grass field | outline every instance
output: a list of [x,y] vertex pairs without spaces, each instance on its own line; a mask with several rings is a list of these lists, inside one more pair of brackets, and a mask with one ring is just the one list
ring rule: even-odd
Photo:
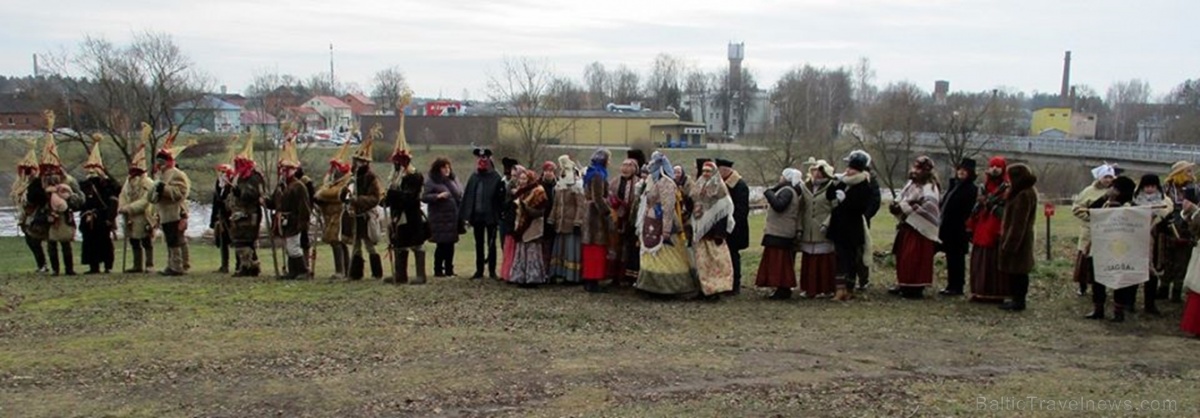
[[[1,416],[653,416],[1056,416],[1081,414],[1039,409],[979,410],[980,402],[1037,398],[1046,400],[1133,401],[1131,407],[1162,407],[1161,411],[1091,410],[1094,416],[1196,416],[1200,411],[1200,371],[1194,361],[1200,342],[1178,332],[1179,304],[1165,304],[1163,319],[1137,315],[1124,325],[1081,320],[1089,302],[1073,294],[1067,255],[1073,250],[1074,222],[1057,218],[1054,261],[1042,263],[1034,274],[1030,310],[1014,315],[958,298],[895,299],[881,290],[894,280],[885,260],[870,291],[848,304],[824,300],[769,301],[754,288],[716,303],[650,300],[624,289],[593,296],[576,287],[515,288],[489,280],[433,279],[425,286],[391,286],[376,281],[348,282],[235,279],[211,273],[218,263],[214,248],[193,244],[193,276],[170,279],[147,275],[45,277],[32,274],[32,262],[20,240],[0,239],[0,400]],[[458,246],[457,271],[465,276],[473,271],[470,236]],[[874,231],[876,248],[886,248],[895,224],[881,216]],[[756,247],[745,256],[747,275],[752,278],[760,255]],[[328,276],[327,250],[322,246],[319,278]],[[763,218],[751,221],[757,243]],[[1170,400],[1173,404],[1140,404],[1141,400]],[[270,254],[260,253],[270,271]]]

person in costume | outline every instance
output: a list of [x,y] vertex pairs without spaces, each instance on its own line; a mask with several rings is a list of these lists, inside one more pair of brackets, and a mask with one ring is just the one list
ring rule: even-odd
[[982,189],[974,204],[967,226],[971,236],[970,287],[970,300],[974,302],[1001,302],[1011,295],[1009,279],[1010,275],[1001,273],[998,266],[1000,238],[1003,232],[1002,221],[1011,185],[1009,180],[1007,162],[1003,157],[995,156],[989,160]]
[[[1137,184],[1130,178],[1123,176],[1119,176],[1114,178],[1104,198],[1095,200],[1088,209],[1102,209],[1128,207],[1133,205]],[[1115,322],[1123,322],[1125,318],[1125,311],[1132,308],[1136,294],[1137,286],[1129,286],[1119,289],[1113,289],[1114,309],[1114,316],[1111,320]],[[1102,320],[1106,318],[1107,287],[1097,282],[1093,278],[1092,294],[1093,308],[1092,312],[1085,316],[1086,319]]]
[[[649,163],[647,185],[640,198],[639,209],[635,216],[635,226],[640,244],[641,257],[639,275],[634,287],[650,294],[687,297],[694,295],[701,289],[692,274],[680,218],[682,210],[678,202],[676,185],[672,177],[672,166],[666,156],[659,152],[654,152]],[[696,236],[704,237],[699,231]]]
[[611,154],[606,148],[599,148],[591,155],[583,179],[585,213],[580,232],[581,236],[581,274],[585,290],[591,293],[600,292],[599,282],[610,277],[608,270],[612,265],[608,259],[609,249],[616,230],[614,224],[615,216],[608,190],[609,184],[607,167]]
[[1156,295],[1159,284],[1159,277],[1164,274],[1167,267],[1164,263],[1163,235],[1169,233],[1165,227],[1174,211],[1175,203],[1164,194],[1160,178],[1153,174],[1146,174],[1140,180],[1134,194],[1133,205],[1151,208],[1153,213],[1151,270],[1148,281],[1144,285],[1144,312],[1153,315],[1161,315],[1156,303]]
[[[390,225],[388,233],[392,252],[392,277],[384,282],[399,284],[409,283],[416,284],[424,284],[427,280],[426,276],[424,243],[429,239],[429,227],[424,213],[421,209],[422,190],[425,183],[424,175],[412,167],[412,154],[408,146],[404,130],[404,113],[398,111],[400,120],[393,151],[390,157],[393,167],[393,171],[388,180],[386,193],[383,205],[390,211]],[[415,265],[415,275],[410,279],[408,272],[408,262],[411,254]]]
[[306,253],[302,243],[302,232],[308,229],[311,215],[310,208],[311,199],[308,189],[297,174],[301,164],[298,158],[295,145],[295,136],[289,135],[282,146],[277,164],[280,182],[272,197],[267,203],[267,207],[274,211],[274,219],[278,222],[273,233],[284,239],[284,248],[287,258],[287,270],[285,274],[276,278],[282,280],[297,280],[306,278],[309,270],[306,261]]
[[891,204],[890,210],[900,223],[894,244],[896,261],[897,285],[888,292],[910,298],[921,298],[925,288],[931,286],[933,281],[933,261],[935,245],[939,243],[938,231],[941,218],[939,209],[940,189],[934,170],[934,161],[925,155],[915,160],[909,174],[909,181],[902,190],[898,199]]
[[540,180],[540,184],[546,194],[547,203],[545,216],[542,217],[543,221],[543,235],[540,241],[542,245],[544,266],[548,275],[550,271],[553,248],[557,235],[551,222],[551,214],[554,209],[557,180],[559,176],[558,166],[555,162],[547,160],[541,165]]
[[425,180],[423,200],[427,205],[428,219],[431,235],[430,241],[435,244],[434,259],[434,277],[455,277],[454,265],[455,245],[459,240],[463,224],[460,220],[459,209],[463,200],[463,188],[456,179],[450,160],[438,157],[433,163]]
[[1027,165],[1015,164],[1008,168],[1008,177],[1011,182],[1011,191],[1007,193],[1002,222],[1002,232],[998,246],[998,268],[1001,274],[1006,275],[1011,288],[1011,300],[1001,305],[1001,309],[1012,311],[1022,311],[1026,309],[1027,296],[1029,287],[1029,275],[1035,263],[1034,256],[1034,228],[1036,221],[1038,205],[1038,194],[1035,188],[1037,178]]
[[478,279],[483,278],[485,266],[491,278],[497,278],[496,269],[497,258],[496,253],[496,244],[501,212],[505,203],[506,190],[502,177],[496,172],[491,149],[477,148],[472,152],[476,159],[476,170],[467,181],[459,213],[461,221],[469,225],[473,230],[475,245],[476,268],[473,278]]
[[528,287],[546,283],[547,278],[542,251],[541,239],[544,232],[544,223],[543,218],[550,203],[540,181],[541,175],[537,172],[519,165],[512,170],[513,175],[515,215],[514,229],[511,234],[514,239],[512,264],[508,279],[509,282]]
[[233,172],[230,189],[230,195],[225,201],[225,210],[228,214],[228,224],[231,242],[237,260],[235,264],[236,269],[232,277],[257,277],[261,272],[261,265],[256,251],[263,220],[263,200],[266,196],[267,190],[266,178],[257,168],[253,157],[254,139],[253,134],[248,134],[242,149],[234,158]]
[[122,188],[118,202],[118,212],[123,218],[122,223],[125,237],[128,241],[128,246],[133,253],[132,266],[126,269],[124,273],[140,273],[153,271],[153,243],[155,224],[155,206],[148,200],[156,184],[147,174],[146,156],[147,146],[154,130],[150,125],[142,123],[141,142],[133,153],[127,172],[127,178]]
[[314,199],[324,224],[321,240],[329,245],[334,266],[334,272],[329,280],[341,280],[346,278],[350,254],[347,246],[348,242],[342,235],[343,225],[342,221],[345,208],[343,197],[350,182],[354,178],[350,175],[351,165],[349,161],[350,141],[346,141],[335,156],[329,160],[329,168],[320,186],[314,195]]
[[567,155],[563,155],[558,158],[559,178],[555,185],[550,215],[548,217],[551,227],[546,233],[555,236],[549,267],[549,274],[553,280],[561,281],[568,284],[582,284],[581,268],[582,260],[582,226],[589,221],[586,217],[588,208],[584,186],[577,164]]
[[229,273],[230,249],[232,242],[230,227],[230,215],[227,202],[232,198],[233,183],[236,177],[236,171],[231,164],[218,164],[215,168],[217,178],[214,187],[209,227],[213,231],[214,243],[219,249],[221,264],[216,273]]
[[89,267],[85,274],[99,274],[103,266],[103,273],[111,273],[115,259],[115,252],[112,233],[116,230],[116,220],[118,213],[119,197],[121,185],[111,178],[105,169],[100,151],[101,136],[95,135],[93,139],[93,145],[88,157],[83,166],[86,176],[80,187],[84,195],[84,201],[80,214],[80,231],[83,238],[81,256],[81,262]]
[[640,195],[636,189],[640,181],[638,161],[629,157],[621,163],[620,176],[610,180],[608,190],[608,206],[612,208],[612,216],[613,234],[609,236],[609,244],[608,255],[609,265],[606,271],[614,286],[620,286],[630,281],[631,277],[636,278],[636,271],[629,268],[637,263],[629,259],[637,257],[638,242],[635,231],[636,227],[635,210],[636,202]]
[[372,277],[378,279],[383,278],[383,267],[382,260],[375,247],[377,237],[371,237],[370,223],[376,221],[373,213],[380,204],[384,196],[384,188],[371,168],[372,153],[374,141],[382,135],[381,127],[377,126],[370,131],[367,139],[360,144],[353,156],[354,178],[346,188],[350,191],[344,195],[346,215],[342,222],[350,228],[350,239],[353,243],[353,252],[350,259],[349,280],[361,280],[364,275],[365,260],[362,253],[365,246],[370,263]]
[[835,188],[834,169],[826,160],[817,160],[810,158],[806,164],[809,168],[808,178],[801,187],[803,204],[800,217],[802,224],[799,242],[799,249],[802,255],[799,284],[803,297],[810,298],[820,297],[824,298],[833,296],[836,290],[837,260],[834,242],[825,234],[830,225],[832,212],[839,201],[825,198],[827,193],[833,192]]
[[1163,273],[1156,296],[1157,299],[1168,299],[1172,302],[1182,302],[1183,282],[1192,254],[1197,242],[1197,236],[1191,232],[1188,221],[1182,216],[1182,208],[1184,200],[1195,204],[1200,203],[1200,192],[1195,184],[1194,164],[1186,161],[1180,161],[1173,164],[1163,187],[1164,194],[1175,204],[1175,210],[1161,226],[1159,236],[1160,257],[1158,262],[1163,268]]
[[[57,149],[57,145],[53,136],[54,118],[53,113],[45,112],[48,126],[47,137],[38,171],[40,180],[30,187],[27,193],[27,200],[33,202],[44,202],[34,220],[37,228],[47,230],[48,249],[48,257],[54,276],[60,274],[60,260],[63,273],[68,276],[75,275],[72,245],[76,230],[76,221],[73,213],[81,208],[84,202],[84,196],[76,180],[71,176],[63,171]],[[59,257],[60,251],[62,255],[61,261]]]
[[797,237],[801,235],[805,224],[802,217],[804,204],[804,174],[799,170],[790,167],[783,170],[778,183],[764,192],[768,207],[762,242],[764,248],[756,278],[756,286],[775,289],[769,298],[775,300],[791,299],[793,288],[797,286],[795,267]]
[[17,223],[26,244],[33,256],[36,264],[38,273],[48,273],[50,269],[46,262],[46,254],[42,243],[47,239],[48,230],[31,228],[31,224],[35,213],[40,205],[35,203],[31,203],[27,197],[31,185],[35,182],[40,182],[38,175],[38,162],[36,152],[36,139],[30,145],[29,149],[23,159],[17,163],[17,176],[10,190],[10,198],[17,210]]
[[[1193,254],[1185,274],[1184,285],[1186,289],[1186,300],[1183,309],[1180,327],[1182,331],[1200,339],[1200,260],[1200,256]],[[1194,236],[1200,236],[1200,215],[1200,206],[1188,199],[1183,199],[1181,204],[1182,208],[1180,214],[1188,223],[1190,233]],[[1200,249],[1195,249],[1194,252],[1200,252]]]
[[1117,175],[1114,165],[1104,164],[1092,169],[1091,173],[1095,181],[1077,194],[1072,205],[1072,212],[1075,217],[1083,222],[1077,244],[1077,254],[1073,271],[1073,279],[1078,285],[1078,295],[1082,296],[1087,294],[1088,285],[1097,286],[1094,282],[1093,262],[1090,249],[1091,245],[1090,216],[1089,210],[1098,200],[1102,204],[1106,200],[1113,181]]
[[863,267],[871,255],[863,252],[870,250],[868,218],[878,194],[877,184],[871,181],[872,176],[868,170],[870,161],[868,155],[851,153],[847,160],[847,167],[842,174],[838,176],[836,185],[825,192],[825,200],[836,203],[830,215],[829,226],[825,234],[833,243],[837,263],[835,281],[835,300],[845,301],[853,299],[856,281],[863,288],[867,282],[864,275],[869,271]]
[[742,280],[741,251],[749,247],[749,188],[738,171],[734,169],[734,162],[726,159],[717,159],[716,163],[721,177],[727,186],[734,205],[734,211],[733,220],[735,224],[734,228],[728,239],[728,244],[733,264],[734,274],[732,294],[736,295],[740,293]]
[[187,147],[172,148],[178,132],[171,132],[155,155],[155,167],[159,176],[149,196],[149,201],[155,205],[159,223],[168,248],[167,267],[159,273],[165,276],[180,276],[186,274],[187,270],[185,261],[186,241],[184,234],[187,228],[187,199],[190,193],[190,180],[186,174],[176,166],[176,157]]
[[687,176],[686,170],[680,165],[676,165],[672,168],[674,173],[673,180],[675,181],[677,188],[681,191],[682,199],[683,216],[681,218],[683,221],[683,227],[688,245],[691,246],[693,239],[693,229],[691,224],[694,210],[694,203],[690,195],[694,183],[691,177]]
[[509,280],[515,253],[515,245],[518,240],[513,233],[516,222],[516,203],[514,197],[516,191],[518,179],[514,176],[514,168],[519,165],[518,161],[512,158],[502,157],[503,174],[502,181],[504,188],[504,198],[501,206],[499,232],[502,243],[501,247],[502,253],[500,272],[500,279],[504,281]]
[[863,236],[861,249],[855,253],[861,253],[862,257],[858,261],[856,270],[857,282],[849,284],[857,290],[865,290],[870,282],[870,273],[873,260],[874,252],[870,234],[871,221],[880,209],[882,198],[878,176],[872,173],[872,157],[865,150],[853,150],[843,159],[849,165],[853,160],[859,168],[854,170],[859,173],[864,173],[870,194],[864,215]]
[[716,163],[709,162],[705,164],[702,176],[688,194],[694,204],[692,216],[693,238],[692,246],[695,260],[695,267],[702,295],[709,298],[714,298],[733,289],[733,265],[726,239],[735,227],[733,219],[734,205],[728,189],[717,174]]
[[955,169],[955,175],[948,183],[942,199],[940,208],[942,219],[939,229],[940,249],[946,255],[947,277],[947,285],[938,293],[944,296],[963,296],[966,279],[966,256],[970,249],[967,225],[978,196],[978,189],[975,183],[976,177],[976,160],[965,157]]

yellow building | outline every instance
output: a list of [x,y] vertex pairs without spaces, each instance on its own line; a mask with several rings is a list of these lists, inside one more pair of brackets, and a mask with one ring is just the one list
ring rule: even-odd
[[1095,113],[1074,112],[1069,108],[1056,107],[1039,109],[1033,112],[1030,131],[1030,136],[1040,136],[1090,139],[1095,137],[1096,131],[1096,117]]
[[544,119],[515,115],[511,112],[497,113],[498,135],[503,140],[517,139],[523,132],[534,131],[542,132],[546,137],[542,139],[552,144],[577,145],[626,146],[647,141],[657,144],[677,143],[683,138],[691,147],[703,144],[703,127],[694,127],[680,121],[678,115],[673,112],[650,111],[640,112],[615,112],[592,110],[555,111]]

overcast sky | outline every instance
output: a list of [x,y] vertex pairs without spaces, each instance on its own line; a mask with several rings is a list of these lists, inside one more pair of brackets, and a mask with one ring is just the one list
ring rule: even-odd
[[169,32],[202,69],[233,91],[243,91],[257,72],[270,71],[305,77],[329,69],[329,43],[334,43],[335,72],[340,81],[355,82],[369,90],[372,73],[393,64],[402,68],[418,96],[486,97],[486,78],[499,71],[504,57],[544,58],[558,73],[580,79],[584,65],[597,60],[612,68],[622,63],[645,73],[658,52],[673,54],[698,67],[713,70],[726,66],[726,43],[745,42],[745,63],[763,84],[771,83],[789,69],[806,63],[822,66],[850,66],[861,56],[870,58],[880,84],[907,79],[930,91],[936,79],[950,80],[952,90],[980,91],[1003,86],[1025,91],[1058,92],[1064,50],[1073,50],[1072,83],[1089,85],[1102,94],[1112,81],[1139,78],[1148,81],[1156,98],[1186,79],[1200,77],[1200,31],[1196,27],[1200,2],[1188,0],[961,0],[804,0],[782,1],[758,0],[711,1],[621,0],[561,1],[503,0],[413,1],[212,0],[198,1],[54,0],[4,8],[5,25],[0,26],[0,74],[30,75],[32,54],[74,47],[87,34],[122,42],[139,30]]

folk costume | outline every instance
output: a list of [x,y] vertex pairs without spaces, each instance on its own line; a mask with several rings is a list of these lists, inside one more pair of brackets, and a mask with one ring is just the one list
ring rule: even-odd
[[1161,181],[1157,175],[1147,174],[1141,178],[1135,191],[1133,205],[1152,208],[1153,216],[1151,269],[1148,280],[1143,286],[1144,290],[1144,310],[1147,314],[1160,315],[1156,302],[1157,291],[1159,287],[1159,278],[1165,273],[1167,266],[1163,264],[1166,241],[1163,236],[1170,233],[1167,227],[1170,218],[1175,211],[1175,203],[1163,193]]
[[[635,286],[638,290],[659,295],[688,296],[695,295],[700,289],[692,274],[680,218],[682,211],[669,160],[659,152],[655,152],[649,164],[649,174],[645,191],[641,196],[635,224],[641,252],[639,276]],[[714,271],[720,267],[714,265]]]
[[550,203],[544,190],[539,181],[540,176],[537,172],[518,165],[513,170],[513,184],[516,188],[514,194],[515,217],[514,228],[511,235],[514,239],[512,264],[508,278],[508,282],[528,287],[546,283],[547,279],[541,240],[544,232],[544,222],[543,218]]
[[88,269],[85,274],[99,274],[103,265],[103,273],[111,273],[115,259],[114,237],[121,185],[111,178],[105,169],[100,151],[100,136],[96,134],[93,138],[93,145],[88,157],[83,166],[86,176],[80,187],[84,196],[84,202],[80,214],[80,231],[83,239],[81,261]]
[[717,158],[716,163],[727,186],[734,205],[733,221],[735,225],[728,239],[728,244],[733,264],[734,276],[732,294],[736,295],[740,293],[742,276],[741,257],[740,252],[749,247],[749,188],[738,171],[733,169],[734,161]]
[[609,184],[607,167],[611,154],[607,149],[601,148],[593,153],[583,178],[585,214],[580,233],[582,242],[580,251],[581,261],[581,277],[588,292],[596,292],[600,291],[599,282],[610,277],[609,269],[612,265],[608,259],[609,249],[616,230],[614,223],[615,215],[609,195]]
[[50,271],[46,263],[45,252],[42,242],[47,240],[48,231],[31,229],[31,223],[39,205],[30,203],[27,196],[31,183],[40,181],[38,177],[38,162],[36,152],[36,139],[30,145],[29,149],[23,159],[17,163],[17,177],[12,186],[9,197],[17,209],[17,220],[18,226],[27,246],[34,257],[38,273],[45,273]]
[[976,200],[966,226],[971,234],[970,289],[970,300],[978,302],[1000,302],[1011,296],[1009,275],[1001,273],[998,265],[1000,240],[1003,232],[1002,222],[1011,187],[1007,162],[1003,157],[996,156],[990,159],[980,195]]
[[845,301],[853,298],[856,282],[863,288],[866,283],[864,259],[869,259],[870,255],[863,252],[870,248],[869,231],[867,219],[876,198],[871,189],[877,192],[878,187],[872,185],[870,172],[868,171],[869,157],[852,154],[847,160],[847,169],[838,177],[836,186],[826,190],[824,199],[836,203],[830,215],[829,227],[824,235],[833,242],[837,261],[835,284],[836,292],[834,300]]
[[146,148],[152,133],[152,127],[144,123],[142,125],[141,142],[134,152],[128,170],[128,175],[119,197],[118,211],[121,216],[124,235],[133,254],[132,267],[126,269],[124,273],[140,273],[153,271],[153,242],[156,219],[155,207],[148,199],[156,183],[147,176]]
[[384,196],[384,188],[376,175],[371,169],[372,150],[374,142],[381,134],[381,129],[377,126],[371,130],[366,140],[362,142],[352,157],[354,173],[353,179],[347,187],[348,193],[344,194],[345,214],[343,221],[344,228],[343,233],[349,236],[348,241],[353,243],[353,251],[350,258],[349,280],[359,280],[363,279],[366,262],[362,254],[364,246],[368,255],[372,277],[378,279],[383,278],[383,264],[375,246],[381,238],[378,223],[379,215],[376,211]]
[[179,276],[187,273],[185,255],[187,242],[184,234],[188,222],[187,199],[190,193],[190,181],[186,173],[176,167],[176,158],[187,146],[173,148],[177,133],[171,132],[155,155],[155,164],[159,174],[148,200],[155,204],[158,221],[168,248],[168,260],[167,267],[159,273],[165,276]]
[[773,187],[764,191],[764,195],[769,207],[762,243],[764,248],[756,279],[756,286],[775,289],[770,299],[782,300],[791,298],[792,288],[797,286],[795,263],[796,263],[796,243],[804,228],[803,211],[804,203],[804,174],[796,168],[786,168],[781,175],[781,181]]
[[688,194],[694,204],[692,224],[694,233],[692,245],[695,261],[695,267],[702,295],[710,297],[733,290],[734,270],[729,248],[727,244],[729,235],[736,226],[733,218],[734,206],[727,187],[717,174],[717,166],[713,163],[707,163],[703,175]]
[[967,229],[967,224],[972,213],[978,196],[978,188],[975,183],[976,177],[976,161],[966,157],[955,167],[957,171],[965,171],[968,177],[961,179],[956,175],[949,180],[941,201],[940,209],[942,218],[939,228],[940,250],[945,254],[947,266],[947,286],[938,293],[948,296],[963,295],[966,282],[966,257],[970,248],[970,235]]
[[933,172],[934,164],[928,157],[922,156],[917,158],[910,172],[910,180],[902,190],[898,200],[892,203],[890,210],[900,223],[894,245],[896,261],[897,286],[888,291],[910,298],[921,298],[925,288],[933,284],[933,259],[935,246],[939,241],[938,232],[940,220],[940,191],[936,177]]
[[1189,223],[1182,214],[1184,200],[1200,205],[1200,192],[1195,183],[1194,164],[1186,161],[1179,161],[1174,164],[1165,181],[1163,189],[1165,196],[1175,203],[1174,211],[1159,228],[1158,245],[1161,250],[1158,254],[1157,263],[1162,267],[1162,276],[1156,296],[1157,299],[1169,299],[1173,302],[1181,302],[1184,289],[1183,283],[1198,236],[1190,231]]
[[590,222],[587,218],[588,208],[586,196],[578,166],[568,155],[563,155],[558,158],[559,178],[555,185],[550,215],[548,217],[551,228],[545,234],[555,236],[549,267],[549,274],[552,279],[571,284],[582,283],[582,229],[585,223]]
[[[430,237],[430,231],[426,216],[421,207],[422,190],[425,183],[424,175],[412,167],[412,155],[407,143],[404,131],[404,113],[400,111],[400,122],[393,151],[390,157],[394,169],[388,181],[384,205],[390,211],[389,242],[392,253],[392,277],[384,281],[399,284],[409,283],[422,285],[427,281],[425,265],[426,258],[424,244]],[[415,275],[410,279],[408,272],[408,262],[411,254],[415,265]]]
[[[1087,210],[1096,209],[1116,208],[1132,206],[1137,186],[1133,180],[1124,176],[1114,178],[1110,189],[1104,198],[1096,200]],[[1137,286],[1130,286],[1118,289],[1113,289],[1114,313],[1113,322],[1122,322],[1125,318],[1125,311],[1131,308],[1136,296]],[[1091,313],[1085,316],[1086,319],[1102,320],[1106,318],[1107,287],[1093,280],[1092,285],[1092,295],[1093,309]]]
[[835,245],[826,233],[831,223],[832,212],[837,205],[837,200],[827,198],[827,194],[833,193],[835,189],[834,168],[824,160],[811,159],[805,164],[809,166],[809,176],[801,187],[801,195],[804,202],[800,218],[802,224],[799,239],[799,250],[802,254],[799,284],[803,297],[809,298],[833,296],[836,290],[837,258]]
[[1116,176],[1116,167],[1106,164],[1094,168],[1091,172],[1095,181],[1077,194],[1072,205],[1072,212],[1075,217],[1083,222],[1077,244],[1077,254],[1074,266],[1073,278],[1079,287],[1078,293],[1081,297],[1086,294],[1088,286],[1094,283],[1093,263],[1091,258],[1090,227],[1090,216],[1089,209],[1099,201],[1103,203],[1107,198],[1112,182]]
[[636,231],[636,218],[637,202],[640,197],[638,186],[641,181],[637,160],[628,157],[621,165],[619,177],[609,180],[608,191],[608,206],[612,208],[611,222],[613,226],[612,234],[609,235],[608,264],[607,272],[614,285],[620,285],[637,278],[640,262],[638,252],[638,241]]
[[234,170],[230,190],[230,196],[225,201],[230,237],[237,261],[233,277],[257,277],[262,271],[257,251],[258,241],[264,220],[263,199],[267,193],[267,185],[265,177],[257,168],[253,156],[254,136],[248,134],[243,149],[234,158]]
[[76,179],[63,171],[53,135],[54,118],[52,113],[47,112],[48,131],[38,171],[40,181],[33,183],[27,192],[27,201],[41,203],[32,224],[35,229],[47,231],[48,257],[53,274],[57,276],[60,271],[60,249],[62,256],[61,261],[63,275],[75,275],[72,244],[76,231],[74,212],[80,210],[85,200]]
[[347,271],[350,256],[347,243],[342,234],[344,206],[343,197],[347,192],[347,187],[353,178],[350,174],[351,164],[347,161],[350,142],[346,141],[335,156],[329,160],[329,168],[324,177],[321,185],[314,194],[314,199],[323,223],[321,241],[330,245],[331,255],[334,265],[334,272],[329,280],[340,280],[347,278]]
[[277,164],[280,182],[267,206],[274,211],[275,229],[272,233],[284,240],[284,247],[287,258],[287,270],[285,274],[276,278],[282,280],[295,280],[307,278],[309,270],[306,260],[306,253],[302,241],[302,233],[309,228],[311,213],[309,190],[297,174],[301,164],[297,155],[294,136],[289,136],[283,144]]
[[1007,282],[1011,284],[1012,299],[1000,307],[1005,310],[1022,311],[1026,308],[1026,302],[1029,286],[1029,275],[1034,266],[1034,228],[1036,221],[1038,205],[1038,196],[1035,187],[1037,178],[1025,164],[1016,164],[1008,168],[1008,177],[1011,181],[1012,188],[1007,197],[1002,220],[1002,232],[998,246],[998,268],[1002,274],[1008,275]]

